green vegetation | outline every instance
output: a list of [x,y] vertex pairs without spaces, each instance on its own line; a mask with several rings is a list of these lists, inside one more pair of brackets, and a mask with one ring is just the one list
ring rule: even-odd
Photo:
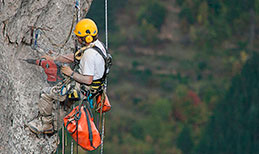
[[227,93],[224,100],[218,103],[215,109],[213,114],[200,142],[197,146],[197,148],[195,151],[196,154],[211,154],[226,153],[241,154],[245,153],[254,154],[258,153],[259,148],[258,147],[259,142],[258,135],[259,130],[258,126],[259,120],[259,105],[258,101],[259,97],[259,82],[258,78],[259,74],[259,55],[257,54],[245,64],[243,69],[241,73],[237,75],[233,78],[231,87]]
[[207,48],[214,47],[221,45],[227,40],[232,42],[236,44],[239,42],[243,42],[248,46],[250,40],[249,35],[252,25],[256,19],[256,14],[258,17],[258,6],[259,0],[242,1],[244,0],[230,0],[226,1],[222,0],[198,0],[194,1],[186,0],[177,0],[178,5],[182,8],[179,16],[182,21],[182,25],[185,32],[191,33],[192,39],[196,43],[200,46],[207,47]]
[[166,13],[166,9],[165,8],[159,1],[152,0],[150,1],[144,1],[144,3],[140,9],[137,13],[137,18],[140,25],[146,24],[150,24],[156,28],[156,29],[160,30],[161,27],[164,22]]

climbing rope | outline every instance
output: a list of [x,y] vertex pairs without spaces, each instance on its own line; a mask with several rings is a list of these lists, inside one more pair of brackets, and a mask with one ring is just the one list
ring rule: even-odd
[[[105,0],[105,39],[106,37],[105,41],[106,39],[105,45],[106,43],[106,49],[108,52],[108,0]],[[103,154],[104,140],[104,131],[105,117],[105,113],[103,113],[102,122],[102,131],[101,136],[102,134],[101,139],[101,152],[99,153]],[[107,88],[107,78],[105,81],[105,90],[104,88],[105,92]]]
[[106,43],[106,50],[108,50],[108,0],[105,0],[105,29]]
[[[75,2],[76,14],[76,22],[77,24],[80,19],[80,0],[76,0]],[[75,40],[75,52],[78,50],[79,46],[77,40]],[[78,149],[79,147],[78,142],[75,143],[77,143],[77,154],[78,154]],[[78,130],[77,132],[77,141],[78,141]],[[79,107],[79,110],[81,110],[81,107]],[[74,140],[70,141],[73,142],[73,141]],[[78,121],[77,124],[78,125]],[[78,128],[78,126],[76,127]],[[72,143],[71,144],[72,146]],[[72,149],[71,150],[72,152]]]
[[59,94],[58,96],[58,100],[56,101],[57,105],[56,103],[57,107],[57,116],[56,114],[57,118],[57,135],[56,133],[57,137],[56,141],[57,147],[57,154],[59,154],[59,145],[58,147],[59,143],[59,132],[58,134],[59,130],[59,127],[60,123],[59,125],[60,111],[60,105]]
[[65,130],[63,125],[62,127],[62,154],[66,153],[65,152]]
[[[75,2],[76,14],[76,22],[77,24],[80,18],[80,0],[76,0]],[[75,52],[78,51],[79,47],[77,40],[75,38]]]

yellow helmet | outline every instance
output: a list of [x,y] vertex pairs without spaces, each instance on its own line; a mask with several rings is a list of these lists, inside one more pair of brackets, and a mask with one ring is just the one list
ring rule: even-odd
[[79,21],[75,27],[74,33],[76,33],[74,34],[80,37],[85,37],[86,44],[87,43],[91,43],[94,39],[92,38],[95,37],[98,33],[98,29],[94,21],[88,18],[84,19],[83,19]]

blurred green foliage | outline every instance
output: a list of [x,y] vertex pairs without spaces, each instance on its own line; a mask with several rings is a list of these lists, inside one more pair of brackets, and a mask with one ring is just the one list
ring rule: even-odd
[[177,0],[178,5],[181,7],[181,11],[179,14],[179,16],[182,21],[183,30],[191,34],[192,39],[195,43],[199,44],[199,47],[205,47],[210,48],[211,46],[215,47],[222,44],[226,40],[230,39],[234,42],[240,40],[235,38],[237,37],[243,36],[243,40],[248,40],[249,38],[245,34],[249,32],[251,21],[256,19],[251,19],[252,12],[258,12],[258,0],[245,1],[243,0],[230,0],[226,1],[222,0],[197,0],[193,1],[187,0]]
[[258,147],[259,142],[258,135],[259,130],[258,126],[259,120],[259,102],[258,104],[259,82],[258,78],[259,76],[259,61],[258,63],[259,55],[255,54],[244,66],[242,72],[234,77],[230,88],[224,99],[218,103],[213,115],[210,120],[208,127],[207,127],[199,144],[198,144],[194,153],[201,154],[211,154],[226,153],[241,154],[245,153],[254,154],[258,153],[259,148]]
[[[125,7],[128,3],[127,0],[119,1],[121,0],[116,0],[114,1],[108,1],[108,21],[110,36],[110,40],[112,47],[118,47],[118,46],[126,43],[127,38],[132,38],[132,34],[134,39],[138,40],[140,44],[146,45],[150,44],[154,44],[158,42],[158,37],[160,29],[165,20],[166,10],[162,3],[156,0],[146,1],[141,1],[137,12],[136,13],[136,21],[139,23],[136,26],[138,30],[132,31],[129,29],[122,33],[120,28],[117,24],[116,17],[119,16],[115,13],[127,10]],[[100,31],[100,34],[104,33],[105,29],[104,16],[104,1],[95,0],[93,1],[90,9],[87,15],[87,17],[94,19],[98,26]],[[100,35],[101,38],[104,38],[104,35]]]
[[144,26],[148,24],[150,24],[154,26],[157,30],[161,30],[160,29],[165,20],[166,12],[166,10],[164,6],[159,2],[161,1],[151,0],[149,1],[144,1],[143,5],[142,5],[137,13],[137,17],[138,21],[139,24]]
[[[87,17],[92,18],[96,23],[100,32],[101,33],[105,32],[105,1],[97,0],[93,0],[93,1],[89,10],[86,16]],[[118,30],[118,26],[116,24],[116,13],[118,12],[126,6],[128,0],[115,0],[111,1],[108,1],[108,23],[109,27],[108,27],[110,32],[113,32]]]

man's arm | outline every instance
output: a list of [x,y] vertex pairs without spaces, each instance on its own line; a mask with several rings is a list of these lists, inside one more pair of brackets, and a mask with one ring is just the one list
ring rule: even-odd
[[62,72],[66,75],[71,77],[75,80],[80,83],[87,84],[87,85],[91,84],[93,80],[93,76],[88,75],[84,75],[77,73],[73,71],[72,70],[69,66],[63,66],[61,69]]
[[55,58],[51,57],[52,56],[46,55],[45,55],[40,58],[44,58],[48,60],[53,60],[58,61],[62,63],[72,63],[74,60],[74,54],[72,53],[64,55],[60,55]]
[[73,74],[73,76],[71,72],[72,77],[71,75],[70,77],[71,77],[78,82],[81,83],[89,85],[91,84],[93,80],[93,76],[86,75],[82,75],[78,73],[74,72]]
[[58,61],[62,63],[72,63],[74,60],[74,54],[72,53],[64,55],[60,55],[54,59],[54,60]]

